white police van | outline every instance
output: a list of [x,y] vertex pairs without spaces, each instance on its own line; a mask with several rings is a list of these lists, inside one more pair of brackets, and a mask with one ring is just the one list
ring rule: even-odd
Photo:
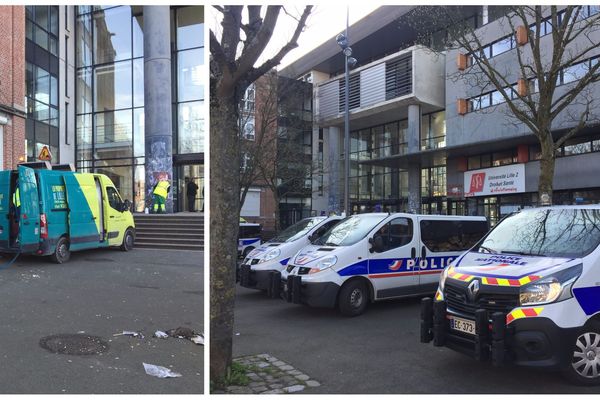
[[[280,282],[280,273],[285,267],[290,257],[304,247],[320,237],[343,218],[339,216],[322,216],[303,219],[287,228],[271,239],[249,253],[240,267],[239,276],[240,286],[267,291],[270,296],[277,292]],[[278,287],[273,291],[274,286]]]
[[491,360],[493,365],[512,363],[520,366],[543,367],[561,371],[574,383],[595,385],[600,383],[600,205],[588,206],[557,206],[522,210],[506,217],[475,246],[455,260],[440,278],[439,287],[434,299],[422,299],[421,320],[421,342],[433,341],[435,346],[446,346],[482,361]]
[[306,304],[317,307],[338,307],[343,315],[353,316],[363,313],[368,302],[435,292],[440,273],[456,257],[476,243],[489,230],[485,217],[443,216],[406,214],[369,213],[350,216],[336,225],[313,244],[304,248],[291,258],[286,269],[282,272],[280,289],[284,298],[289,302]]
[[241,219],[239,225],[238,248],[238,257],[245,257],[253,250],[261,245],[262,237],[262,226],[257,223],[249,223]]

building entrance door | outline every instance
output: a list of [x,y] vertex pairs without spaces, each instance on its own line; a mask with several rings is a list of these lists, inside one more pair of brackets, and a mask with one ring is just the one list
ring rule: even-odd
[[[175,212],[186,212],[190,211],[199,212],[204,212],[204,166],[201,164],[189,164],[185,165],[179,165],[177,168],[177,175],[176,180],[177,182],[176,193],[174,193],[175,205]],[[198,188],[195,195],[193,195],[189,182],[194,183]]]

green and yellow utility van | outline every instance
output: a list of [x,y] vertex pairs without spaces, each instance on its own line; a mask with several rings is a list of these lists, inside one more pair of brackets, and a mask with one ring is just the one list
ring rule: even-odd
[[71,251],[113,246],[118,246],[125,251],[132,250],[135,237],[135,229],[130,200],[123,201],[112,181],[106,175],[93,173],[79,173],[45,163],[32,163],[28,165],[19,165],[17,170],[0,171],[0,252],[7,254],[31,254],[43,256],[48,255],[57,263],[63,263],[69,260]]

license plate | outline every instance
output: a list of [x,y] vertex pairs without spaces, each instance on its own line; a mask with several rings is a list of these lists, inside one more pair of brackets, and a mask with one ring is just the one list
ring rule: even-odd
[[475,335],[475,322],[470,320],[465,319],[452,316],[449,317],[451,329],[463,332],[471,335]]

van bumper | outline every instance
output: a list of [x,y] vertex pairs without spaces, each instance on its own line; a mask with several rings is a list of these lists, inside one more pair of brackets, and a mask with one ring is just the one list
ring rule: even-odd
[[332,282],[310,282],[302,281],[302,276],[296,275],[288,275],[287,279],[281,279],[281,297],[289,303],[300,304],[305,304],[312,307],[331,308],[335,307],[340,286]]
[[271,272],[279,272],[272,270],[252,270],[250,265],[242,264],[239,268],[239,280],[240,286],[253,289],[264,290],[268,290],[270,285],[271,277]]
[[562,328],[556,325],[551,319],[543,317],[523,318],[506,325],[506,314],[497,312],[489,315],[483,310],[478,310],[475,319],[475,334],[473,335],[451,329],[449,317],[454,315],[446,311],[445,301],[435,301],[427,298],[422,300],[421,307],[421,342],[433,341],[434,346],[444,346],[472,357],[479,361],[490,362],[496,366],[507,364],[552,370],[562,370],[569,366],[572,358],[573,349],[579,330],[578,328]]

